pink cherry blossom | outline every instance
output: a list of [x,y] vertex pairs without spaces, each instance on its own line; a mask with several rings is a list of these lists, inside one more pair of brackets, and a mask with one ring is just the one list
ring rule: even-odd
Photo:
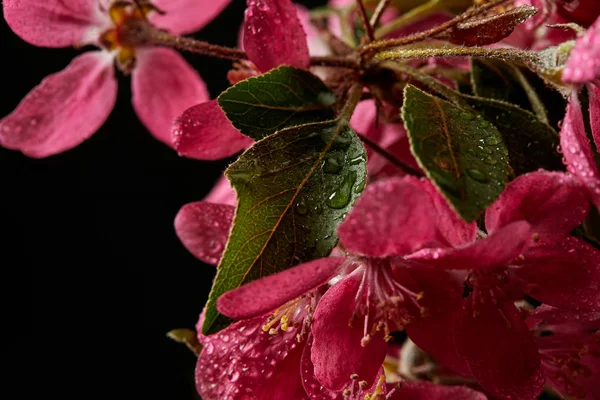
[[[369,186],[339,229],[340,242],[351,254],[345,257],[331,257],[313,261],[245,285],[220,297],[216,305],[222,313],[239,318],[250,318],[324,284],[339,272],[344,277],[326,292],[317,305],[312,326],[313,340],[311,354],[315,377],[327,389],[336,392],[346,390],[352,383],[350,377],[355,376],[373,386],[386,353],[390,333],[401,329],[423,311],[418,299],[421,295],[433,305],[433,299],[450,291],[459,298],[460,292],[457,281],[454,286],[448,274],[438,273],[434,276],[425,272],[405,270],[399,257],[427,246],[445,246],[465,244],[475,239],[476,226],[461,221],[445,202],[434,198],[438,195],[428,181],[407,177],[379,181]],[[445,276],[442,283],[436,281]],[[257,298],[256,293],[264,294]]]
[[589,27],[584,35],[576,41],[575,46],[572,51],[562,73],[562,79],[566,82],[580,83],[595,82],[600,85],[600,15],[593,24]]
[[564,397],[570,396],[575,398],[593,400],[600,395],[597,383],[594,379],[600,368],[600,342],[598,334],[600,327],[600,312],[573,313],[546,306],[541,306],[534,310],[527,319],[542,361],[542,367],[548,383],[552,388]]
[[[304,14],[304,24],[301,20],[303,10],[295,7],[291,0],[248,0],[243,29],[241,33],[241,44],[248,54],[249,60],[236,65],[227,75],[232,84],[285,64],[308,69],[310,62],[307,36],[303,26],[308,24],[307,18]],[[184,112],[174,123],[171,134],[171,142],[180,155],[203,160],[212,160],[230,156],[250,146],[253,141],[242,135],[228,120],[216,101],[212,101],[195,105]],[[311,31],[312,36],[316,33]]]
[[[534,399],[542,389],[544,383],[540,357],[522,318],[512,302],[522,298],[525,293],[548,304],[568,310],[600,311],[598,284],[600,277],[600,251],[568,234],[586,218],[589,208],[584,189],[573,178],[561,173],[536,172],[524,175],[512,182],[486,213],[486,226],[489,236],[468,246],[451,249],[425,249],[408,257],[412,260],[418,260],[418,265],[446,269],[450,268],[469,271],[465,284],[469,293],[458,309],[455,304],[447,304],[446,313],[455,316],[453,326],[456,353],[465,360],[470,372],[487,391],[499,398],[513,398]],[[421,337],[415,337],[414,341],[438,359],[455,359],[450,348],[442,349],[421,341]],[[440,331],[447,321],[429,321],[428,328]]]
[[[569,171],[580,180],[580,181],[588,190],[589,195],[593,203],[600,208],[600,172],[597,167],[591,147],[586,132],[580,103],[576,92],[571,94],[570,99],[560,133],[560,139],[564,157]],[[598,108],[600,108],[596,98],[598,90],[591,84],[590,99],[594,103],[590,103],[590,114],[593,118],[591,122],[593,127],[595,141],[600,144],[600,137],[598,125]]]
[[[29,93],[12,113],[0,120],[0,145],[20,151],[31,157],[45,157],[73,148],[91,136],[107,118],[115,103],[117,87],[112,65],[116,58],[121,69],[132,74],[133,105],[140,119],[156,139],[170,144],[170,122],[188,107],[209,98],[207,90],[199,75],[172,49],[129,45],[118,32],[127,29],[127,23],[143,23],[145,17],[130,3],[115,3],[107,0],[85,1],[70,0],[64,1],[51,0],[43,2],[28,0],[5,0],[3,4],[5,18],[12,30],[23,39],[36,46],[57,47],[94,45],[102,50],[79,55],[65,70],[51,75]],[[204,26],[228,4],[230,0],[216,0],[202,7],[201,12],[189,12],[197,4],[190,0],[167,1],[161,0],[152,3],[166,14],[160,15],[155,11],[150,11],[146,18],[155,26],[178,34],[186,33]]]

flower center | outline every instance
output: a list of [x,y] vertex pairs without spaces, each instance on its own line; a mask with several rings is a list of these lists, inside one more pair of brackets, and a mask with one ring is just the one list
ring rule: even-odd
[[391,332],[403,330],[405,325],[411,321],[416,313],[420,314],[423,309],[418,303],[421,295],[414,293],[399,283],[394,276],[392,267],[387,259],[375,260],[360,260],[362,264],[359,269],[362,273],[362,279],[355,298],[355,310],[349,322],[350,327],[360,318],[364,318],[364,335],[361,341],[361,346],[366,347],[370,341],[372,336],[379,332],[383,332],[385,341],[389,341]]
[[296,329],[300,329],[295,338],[299,342],[303,341],[307,336],[312,322],[312,316],[314,312],[318,298],[317,293],[314,291],[297,298],[285,304],[268,317],[266,322],[262,327],[263,331],[267,332],[272,335],[277,335],[280,331],[285,332]]
[[553,380],[560,384],[568,393],[580,397],[585,397],[586,393],[585,388],[578,384],[576,380],[578,376],[589,376],[591,372],[588,367],[581,363],[581,358],[588,353],[588,346],[572,346],[549,348],[540,348],[541,361],[547,374],[552,376]]
[[117,52],[117,64],[120,70],[127,74],[131,72],[135,66],[135,48],[146,43],[148,38],[147,31],[153,26],[147,21],[147,16],[151,11],[162,12],[149,2],[144,0],[134,3],[127,1],[121,1],[117,0],[112,2],[107,12],[114,26],[107,30],[100,35],[99,41],[102,47],[108,50]]

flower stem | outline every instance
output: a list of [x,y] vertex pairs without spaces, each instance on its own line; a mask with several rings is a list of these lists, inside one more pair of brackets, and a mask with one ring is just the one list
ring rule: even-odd
[[194,53],[207,55],[225,59],[236,60],[247,60],[248,56],[244,51],[223,46],[216,45],[186,37],[174,36],[162,31],[154,30],[151,34],[151,42],[156,45],[160,45],[177,48],[177,49]]
[[403,162],[381,147],[375,142],[362,134],[357,132],[357,136],[361,139],[361,141],[369,147],[375,152],[381,156],[389,162],[405,172],[410,175],[421,177],[425,175],[422,172]]
[[362,0],[356,0],[356,3],[358,11],[359,18],[362,26],[365,32],[368,44],[374,40],[374,36],[373,27],[372,27],[363,2]]
[[412,9],[385,25],[375,31],[375,38],[378,39],[382,38],[414,21],[420,17],[434,12],[440,10],[440,4],[439,0],[430,0],[430,1]]
[[377,61],[407,59],[425,58],[434,57],[461,57],[466,56],[486,58],[499,59],[506,61],[514,61],[524,63],[535,63],[539,61],[538,55],[534,52],[516,49],[503,48],[493,49],[481,47],[456,47],[452,48],[435,48],[413,49],[395,49],[382,51],[374,55],[373,60]]
[[[183,37],[171,35],[163,31],[153,30],[150,34],[150,43],[163,46],[171,47],[198,54],[202,54],[218,58],[234,60],[247,60],[248,56],[246,52],[241,50],[223,46],[216,45],[187,37]],[[311,65],[316,66],[322,66],[351,69],[355,70],[359,68],[358,62],[351,58],[335,56],[318,56],[316,57],[311,57]]]
[[380,0],[371,18],[370,23],[373,28],[375,28],[379,22],[384,12],[391,2],[391,0]]

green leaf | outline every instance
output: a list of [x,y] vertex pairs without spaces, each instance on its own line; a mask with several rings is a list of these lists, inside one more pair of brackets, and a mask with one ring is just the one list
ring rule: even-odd
[[471,61],[471,79],[475,96],[504,101],[518,105],[523,108],[531,109],[530,103],[522,86],[514,77],[510,70],[510,66],[506,62],[499,60],[473,58]]
[[471,66],[471,78],[475,95],[481,97],[504,101],[533,112],[541,122],[550,124],[554,129],[558,129],[558,123],[564,116],[564,111],[566,104],[564,97],[557,91],[548,85],[538,76],[527,68],[523,68],[506,61],[487,59],[472,59]]
[[218,313],[215,306],[217,298],[222,294],[251,281],[289,268],[297,264],[328,255],[337,242],[336,229],[365,185],[366,175],[366,153],[360,141],[343,118],[293,127],[280,131],[256,143],[225,171],[237,194],[238,204],[231,234],[207,303],[203,330],[204,334],[211,334],[225,327],[231,321]]
[[218,103],[232,124],[244,134],[255,140],[259,140],[287,127],[300,125],[308,123],[332,119],[334,115],[333,106],[335,102],[335,95],[320,79],[308,71],[288,66],[281,66],[264,74],[241,81],[224,92],[218,98]]
[[507,148],[510,165],[517,176],[541,168],[548,170],[565,170],[561,155],[556,150],[559,143],[559,134],[547,124],[540,121],[534,114],[519,107],[505,102],[495,100],[465,96],[465,101],[483,118],[493,123],[500,133]]
[[511,172],[507,157],[508,150],[503,142],[501,134],[492,124],[481,118],[450,103],[422,91],[409,84],[404,91],[405,99],[402,114],[409,137],[413,153],[424,170],[465,221],[473,221],[499,196],[508,181]]

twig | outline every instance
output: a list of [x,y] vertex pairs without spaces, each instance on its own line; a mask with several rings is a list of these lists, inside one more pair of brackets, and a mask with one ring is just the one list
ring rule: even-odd
[[[167,46],[194,53],[207,55],[225,59],[236,60],[248,60],[248,55],[244,51],[228,47],[216,45],[186,37],[173,36],[163,31],[153,30],[149,34],[150,38],[149,40],[152,44]],[[311,58],[311,65],[343,68],[352,69],[358,69],[359,65],[357,61],[347,57],[329,56],[317,56]]]
[[373,27],[372,27],[364,5],[362,0],[356,0],[356,3],[359,17],[367,38],[367,43],[374,41],[374,36]]
[[406,173],[414,176],[421,177],[425,175],[422,172],[418,170],[398,159],[381,147],[375,142],[368,138],[362,134],[357,132],[358,137],[368,146],[374,151],[380,155],[388,161],[402,170]]
[[461,57],[466,56],[508,60],[524,63],[535,63],[539,61],[539,55],[535,52],[509,48],[501,48],[493,49],[481,47],[455,47],[451,48],[436,48],[414,49],[395,49],[387,50],[377,53],[372,60],[377,61],[420,58],[439,57]]
[[445,23],[439,25],[431,29],[413,34],[400,38],[374,42],[364,47],[361,51],[362,54],[368,53],[382,49],[401,46],[430,38],[464,21],[480,14],[490,9],[498,6],[510,0],[494,0],[477,7],[472,8],[460,15]]
[[370,21],[370,25],[374,28],[377,26],[384,12],[391,2],[391,0],[380,0],[372,16]]

